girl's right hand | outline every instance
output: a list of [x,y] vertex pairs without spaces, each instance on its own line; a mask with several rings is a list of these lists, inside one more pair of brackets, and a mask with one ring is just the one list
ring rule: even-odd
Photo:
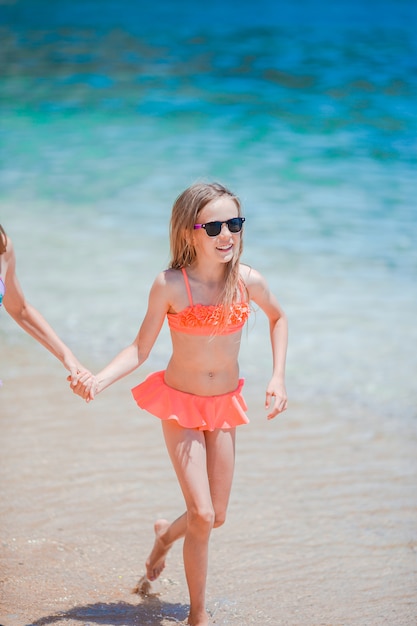
[[68,376],[66,380],[70,382],[70,387],[75,394],[83,398],[87,403],[91,400],[94,400],[96,391],[97,383],[96,377],[88,371],[80,375],[76,384],[74,385],[71,381],[71,376]]

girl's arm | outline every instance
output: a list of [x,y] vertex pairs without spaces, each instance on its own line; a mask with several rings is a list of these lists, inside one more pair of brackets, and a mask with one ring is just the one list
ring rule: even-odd
[[268,419],[272,419],[287,408],[287,395],[285,385],[285,368],[288,337],[288,328],[287,317],[275,297],[271,292],[265,279],[260,273],[250,268],[246,280],[250,298],[262,309],[269,319],[271,344],[273,360],[273,372],[266,391],[265,408],[269,410],[274,397],[274,402],[272,410],[267,415]]
[[16,260],[12,242],[8,236],[6,252],[2,256],[6,267],[5,280],[5,294],[3,300],[3,305],[10,316],[30,335],[54,355],[64,366],[70,372],[71,380],[76,383],[79,373],[87,371],[76,358],[72,352],[65,343],[61,340],[53,329],[36,308],[27,302],[17,277],[16,272]]
[[165,273],[161,272],[155,280],[150,291],[147,312],[135,340],[115,356],[110,363],[99,372],[96,376],[86,375],[80,377],[78,384],[73,387],[73,391],[88,401],[94,399],[95,395],[101,392],[115,382],[129,374],[140,366],[147,358],[159,334],[169,307],[168,292]]

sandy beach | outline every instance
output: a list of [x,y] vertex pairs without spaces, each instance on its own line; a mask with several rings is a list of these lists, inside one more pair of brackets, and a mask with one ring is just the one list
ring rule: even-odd
[[[247,395],[251,424],[238,432],[236,475],[227,524],[212,534],[207,605],[215,625],[332,626],[411,626],[417,622],[416,463],[416,438],[414,432],[398,430],[398,423],[363,410],[360,414],[338,411],[330,405],[300,406],[294,398],[287,413],[273,423],[266,422],[248,380]],[[153,541],[153,521],[160,516],[172,518],[182,512],[182,500],[164,448],[158,421],[135,407],[129,392],[138,377],[134,373],[88,405],[68,393],[60,365],[36,345],[2,349],[3,385],[0,392],[1,430],[1,524],[2,530],[0,623],[4,626],[60,624],[104,624],[134,626],[180,624],[187,616],[187,592],[182,568],[181,545],[174,546],[160,581],[154,587],[155,596],[144,599],[131,594]]]

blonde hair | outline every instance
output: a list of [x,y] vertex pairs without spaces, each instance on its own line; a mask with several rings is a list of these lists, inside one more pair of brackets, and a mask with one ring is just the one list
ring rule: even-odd
[[[170,239],[171,255],[170,268],[178,269],[194,264],[197,254],[194,244],[194,226],[198,221],[198,217],[203,208],[210,202],[223,196],[227,196],[232,199],[238,209],[238,216],[241,216],[241,204],[239,198],[220,183],[197,183],[189,187],[178,196],[173,206],[170,224]],[[227,313],[230,309],[231,304],[236,301],[239,293],[239,263],[243,248],[242,236],[239,237],[239,245],[231,260],[225,266],[224,287],[221,294],[219,303],[223,305],[225,316],[224,324],[227,324]]]
[[6,253],[7,243],[7,237],[5,232],[2,226],[0,224],[0,254],[3,254],[5,251]]

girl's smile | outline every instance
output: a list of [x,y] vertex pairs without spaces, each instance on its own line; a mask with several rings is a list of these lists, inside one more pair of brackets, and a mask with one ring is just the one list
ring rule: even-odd
[[222,255],[223,256],[227,255],[226,261],[227,259],[227,261],[231,260],[227,257],[229,257],[231,252],[233,253],[233,249],[234,247],[232,243],[229,244],[221,246],[216,246],[216,248]]
[[221,222],[221,229],[218,235],[211,237],[207,235],[203,228],[195,231],[194,237],[195,245],[201,255],[205,257],[220,259],[222,263],[227,263],[232,259],[235,249],[235,244],[240,241],[241,231],[234,233],[230,231],[228,226],[227,221],[232,219],[238,217],[238,209],[234,201],[229,197],[223,196],[208,203],[202,210],[198,216],[198,222],[202,224],[213,222]]

